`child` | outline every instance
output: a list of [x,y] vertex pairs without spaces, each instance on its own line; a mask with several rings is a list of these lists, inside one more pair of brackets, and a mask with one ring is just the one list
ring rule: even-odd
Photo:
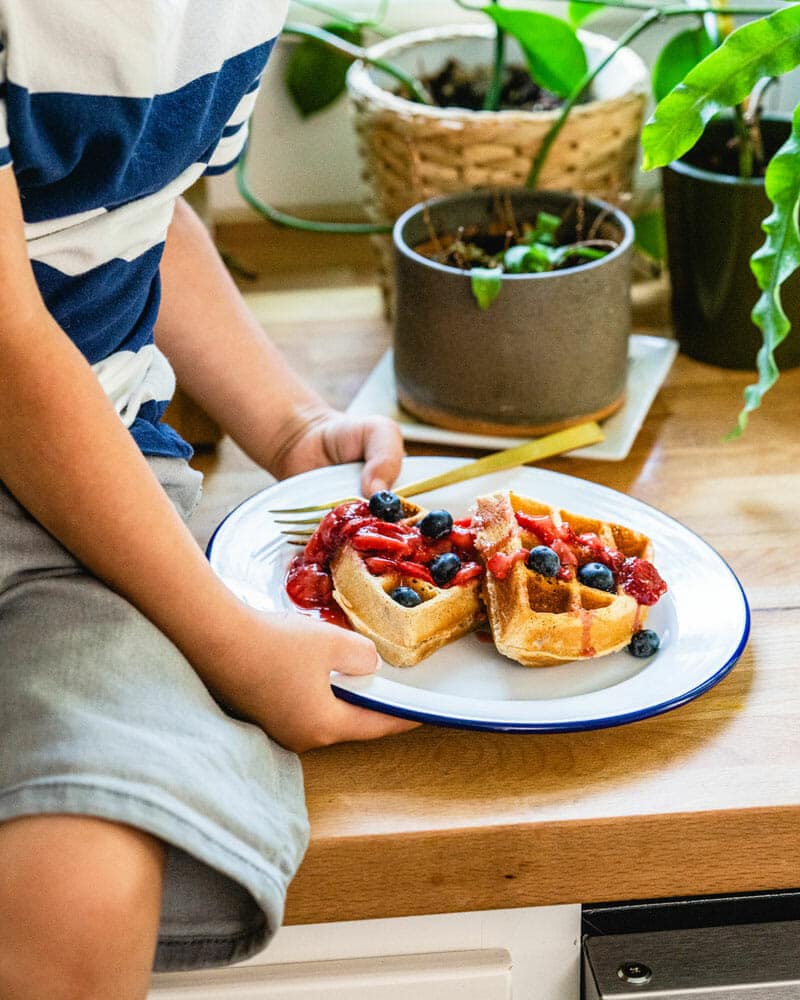
[[395,425],[380,419],[355,422],[332,410],[290,371],[245,308],[199,221],[179,196],[198,176],[231,167],[241,151],[260,76],[284,15],[282,1],[210,0],[0,0],[0,769],[0,996],[5,1000],[142,1000],[152,968],[189,968],[235,961],[261,947],[280,923],[286,887],[302,857],[307,835],[300,766],[293,750],[404,731],[411,724],[352,706],[332,696],[328,672],[369,673],[378,665],[374,644],[359,635],[296,616],[259,615],[238,602],[216,578],[184,523],[199,498],[199,475],[186,464],[191,449],[160,420],[177,378],[257,462],[281,478],[319,465],[365,459],[362,487],[367,494],[390,484],[400,468],[401,442]]

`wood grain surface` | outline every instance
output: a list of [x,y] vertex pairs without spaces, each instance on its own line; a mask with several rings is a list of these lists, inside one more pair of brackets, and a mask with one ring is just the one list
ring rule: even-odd
[[[722,437],[733,424],[750,373],[714,369],[679,355],[626,461],[612,463],[564,458],[541,463],[544,467],[606,485],[657,506],[706,539],[728,561],[745,588],[753,612],[751,638],[741,661],[722,683],[692,703],[659,717],[618,728],[584,733],[545,735],[485,734],[425,726],[405,736],[311,752],[303,757],[312,833],[308,854],[288,894],[287,922],[298,923],[568,902],[590,902],[800,886],[800,461],[800,371],[785,372],[742,439],[723,444]],[[254,303],[276,341],[308,379],[334,404],[345,407],[390,342],[376,289],[362,288],[269,296]],[[198,455],[195,462],[206,474],[205,496],[194,525],[202,545],[228,509],[272,481],[225,439],[215,451]],[[408,446],[411,453],[455,454],[452,449]],[[714,594],[708,594],[708,617],[714,619]]]

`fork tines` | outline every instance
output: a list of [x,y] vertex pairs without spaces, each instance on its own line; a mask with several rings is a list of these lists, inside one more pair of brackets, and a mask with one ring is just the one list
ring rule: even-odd
[[321,516],[311,516],[313,517],[299,518],[274,518],[275,524],[296,525],[314,525],[319,524],[321,520]]
[[[399,497],[406,498],[417,495],[471,478],[509,469],[550,456],[603,441],[604,435],[597,423],[589,421],[469,462],[440,474],[426,479],[392,489]],[[291,530],[281,529],[281,534],[289,536],[293,544],[305,544],[298,539],[309,537],[326,512],[344,503],[362,499],[353,495],[323,504],[292,508],[269,509],[269,515],[295,515],[310,514],[315,516],[306,518],[276,519],[276,523],[289,525]],[[305,527],[293,528],[297,525],[312,526],[309,531]]]
[[355,496],[349,496],[333,501],[317,505],[313,505],[293,508],[279,508],[269,509],[268,513],[273,515],[278,514],[298,514],[315,512],[320,511],[327,511],[347,502],[363,499]]
[[[291,544],[298,545],[304,545],[314,532],[327,512],[344,503],[361,499],[357,497],[347,497],[323,504],[296,508],[269,509],[268,513],[272,515],[276,524],[289,526],[280,530],[280,534],[284,535]],[[296,514],[305,514],[310,513],[309,517],[276,517],[273,515]]]
[[294,536],[300,538],[305,538],[307,539],[311,537],[316,529],[310,528],[299,528],[297,529],[280,529],[279,533],[285,536]]

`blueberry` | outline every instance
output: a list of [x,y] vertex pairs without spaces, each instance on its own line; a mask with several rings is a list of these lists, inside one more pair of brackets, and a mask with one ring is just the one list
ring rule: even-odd
[[649,628],[635,632],[632,636],[628,649],[631,654],[638,658],[646,658],[652,656],[658,649],[660,645],[660,639],[657,633]]
[[543,545],[532,548],[527,559],[527,564],[528,568],[546,577],[552,577],[556,575],[560,569],[561,563],[559,557],[554,550],[546,546]]
[[452,531],[453,525],[453,519],[451,514],[445,510],[434,510],[425,515],[418,523],[418,527],[423,536],[436,540],[446,537]]
[[389,491],[380,491],[373,494],[369,500],[369,508],[372,515],[382,520],[393,523],[399,521],[403,515],[403,509],[401,499],[395,494]]
[[613,573],[607,566],[597,562],[591,562],[581,566],[578,570],[577,575],[579,582],[586,586],[596,589],[613,593],[616,589]]
[[409,587],[400,586],[391,591],[389,595],[395,602],[406,608],[412,608],[422,604],[422,599],[416,591]]
[[453,553],[444,553],[434,558],[429,565],[429,569],[433,580],[436,585],[442,587],[451,581],[461,567],[461,562],[457,554]]

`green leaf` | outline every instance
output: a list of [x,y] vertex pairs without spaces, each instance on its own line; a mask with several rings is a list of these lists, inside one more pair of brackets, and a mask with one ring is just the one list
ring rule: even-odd
[[510,273],[526,273],[541,272],[551,270],[558,259],[556,250],[552,247],[542,243],[529,243],[510,247],[506,250],[503,260],[504,269]]
[[762,225],[767,239],[751,258],[751,267],[762,293],[751,314],[754,322],[762,331],[763,343],[757,355],[758,382],[747,387],[744,392],[745,404],[739,415],[737,425],[727,437],[738,437],[746,426],[749,413],[759,407],[765,394],[777,381],[779,373],[773,352],[789,333],[791,324],[781,305],[781,286],[800,266],[800,230],[797,225],[800,208],[800,106],[794,112],[791,135],[770,161],[765,178],[766,192],[774,208]]
[[487,310],[492,304],[500,293],[502,286],[501,276],[503,272],[501,267],[493,268],[483,268],[477,267],[470,270],[470,277],[472,294],[481,310]]
[[559,216],[541,210],[537,215],[533,234],[536,241],[550,245],[555,245],[556,241],[556,235],[562,221]]
[[[346,71],[352,61],[349,57],[335,51],[314,38],[305,38],[295,45],[287,61],[284,78],[288,91],[297,110],[305,117],[320,112],[332,104],[344,92]],[[363,44],[363,32],[349,24],[334,23],[323,26],[325,30],[358,46]]]
[[653,211],[640,214],[634,221],[635,239],[635,245],[640,251],[653,260],[660,262],[666,260],[666,237],[663,211]]
[[605,9],[606,5],[602,3],[584,3],[577,0],[569,0],[568,5],[567,14],[569,22],[572,26],[577,28],[593,14]]
[[503,266],[505,271],[509,273],[526,273],[528,270],[528,259],[530,247],[524,244],[520,244],[509,247],[505,252],[503,258]]
[[571,244],[558,248],[556,252],[557,258],[556,263],[560,263],[571,257],[582,258],[586,260],[596,260],[605,257],[609,251],[605,249],[593,247],[582,246],[578,244]]
[[699,26],[681,32],[673,37],[663,48],[657,58],[652,73],[652,84],[655,100],[660,102],[699,62],[713,51],[715,47],[705,27]]
[[793,4],[760,19],[746,23],[730,34],[721,45],[690,70],[682,81],[658,103],[652,117],[643,130],[644,168],[651,169],[665,165],[686,153],[700,137],[708,121],[721,110],[741,103],[760,79],[772,76],[780,76],[800,65],[800,4]]
[[551,15],[527,10],[511,10],[494,4],[483,8],[484,13],[491,17],[502,30],[517,39],[525,55],[531,77],[542,87],[561,97],[568,97],[582,80],[587,71],[587,59],[584,49],[573,28],[564,21]]

